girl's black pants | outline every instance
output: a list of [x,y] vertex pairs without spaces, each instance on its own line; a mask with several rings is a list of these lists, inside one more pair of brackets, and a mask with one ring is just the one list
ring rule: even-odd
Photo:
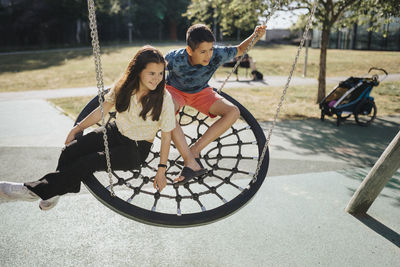
[[[57,168],[55,172],[49,173],[37,181],[25,183],[25,186],[44,200],[48,199],[57,195],[62,195],[68,193],[76,193],[80,191],[81,180],[92,173],[98,171],[105,171],[107,168],[102,128],[101,127],[91,132],[78,138],[63,148],[61,155],[60,155]],[[107,125],[107,134],[112,170],[124,170],[139,169],[141,164],[145,161],[149,153],[152,143],[145,141],[135,141],[121,134],[116,126],[114,122]]]

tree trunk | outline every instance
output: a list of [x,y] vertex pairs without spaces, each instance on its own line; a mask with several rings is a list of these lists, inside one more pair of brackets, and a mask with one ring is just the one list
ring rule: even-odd
[[356,49],[357,45],[357,31],[358,27],[357,23],[354,23],[353,28],[353,39],[352,48],[353,50]]
[[318,82],[318,88],[317,103],[321,102],[325,96],[326,88],[326,67],[327,49],[329,41],[330,29],[327,25],[323,25],[322,33],[321,38],[320,59],[319,73]]
[[175,19],[171,17],[168,18],[169,24],[169,36],[170,40],[176,41],[177,39],[177,23]]
[[[215,16],[213,19],[213,33],[215,37],[219,36],[217,34],[217,19]],[[216,41],[218,41],[217,39]]]
[[163,26],[161,22],[160,21],[158,28],[158,38],[160,42],[162,39],[162,26]]
[[82,26],[81,21],[81,20],[79,17],[76,21],[76,32],[75,39],[77,44],[80,44],[81,42],[81,37],[80,39]]
[[[368,31],[368,38],[367,49],[370,50],[371,48],[372,34],[372,30],[370,31]],[[369,25],[369,27],[372,27],[372,22],[370,22]]]

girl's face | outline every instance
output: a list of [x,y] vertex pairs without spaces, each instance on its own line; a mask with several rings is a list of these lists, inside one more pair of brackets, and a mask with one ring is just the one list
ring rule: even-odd
[[148,90],[152,91],[156,89],[157,85],[163,80],[164,74],[164,64],[160,63],[148,63],[145,68],[144,68],[140,74],[139,90]]

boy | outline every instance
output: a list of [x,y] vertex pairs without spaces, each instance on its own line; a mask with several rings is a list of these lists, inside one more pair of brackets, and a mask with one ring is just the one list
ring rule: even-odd
[[265,34],[266,26],[257,26],[253,34],[237,46],[230,47],[214,46],[215,37],[209,28],[203,24],[195,24],[189,28],[186,34],[187,48],[170,51],[165,57],[167,64],[168,75],[166,88],[172,95],[176,112],[186,104],[211,117],[221,116],[197,141],[190,149],[185,140],[184,133],[178,123],[176,128],[172,131],[172,138],[184,161],[184,167],[179,177],[174,180],[179,184],[183,184],[195,177],[202,175],[206,172],[200,161],[199,157],[201,150],[225,132],[239,117],[240,113],[237,107],[214,91],[207,83],[219,66],[228,61],[243,54],[255,34],[257,33],[257,38],[254,44]]

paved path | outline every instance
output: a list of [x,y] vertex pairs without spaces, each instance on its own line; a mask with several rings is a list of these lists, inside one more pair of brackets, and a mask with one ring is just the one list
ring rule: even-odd
[[[368,128],[358,127],[352,119],[337,128],[333,119],[322,122],[318,120],[284,121],[277,124],[271,142],[271,160],[267,179],[256,196],[247,206],[228,218],[206,226],[183,229],[173,229],[150,226],[131,221],[113,212],[97,201],[85,188],[78,194],[64,196],[53,210],[46,212],[40,211],[36,203],[10,202],[0,202],[0,266],[245,266],[397,266],[400,261],[400,172],[396,174],[384,189],[365,217],[355,217],[345,213],[344,209],[363,178],[394,136],[400,129],[400,116],[379,118]],[[30,97],[22,100],[20,95],[0,101],[0,179],[15,181],[35,180],[54,169],[64,139],[73,121],[40,97]],[[261,123],[265,130],[270,128],[270,123]]]
[[[229,79],[225,86],[227,88],[253,87],[256,86],[284,86],[287,81],[288,76],[264,76],[264,81],[252,81],[247,78],[242,78],[244,77],[239,78],[239,81],[236,81],[236,78],[232,77]],[[318,84],[317,79],[309,78],[296,77],[292,77],[290,82],[290,86],[297,85],[314,85]],[[346,80],[349,77],[327,77],[326,81],[328,85],[335,85],[342,81]],[[215,79],[210,81],[210,85],[216,88],[220,88],[224,80],[225,79]],[[396,81],[400,80],[400,74],[389,74],[387,78],[383,81]],[[384,76],[382,74],[379,79],[382,80]]]
[[[0,93],[0,101],[38,99],[46,99],[79,96],[89,96],[97,94],[97,87],[84,87],[82,88],[71,88],[47,90],[26,91],[20,92],[6,92]],[[242,88],[258,86],[284,86],[287,81],[287,76],[264,76],[264,81],[252,81],[247,78],[242,78],[237,82],[235,77],[231,77],[226,84],[224,88]],[[316,85],[318,80],[310,78],[293,77],[291,81],[290,85]],[[327,77],[327,84],[331,85],[335,85],[349,77]],[[224,81],[223,79],[212,79],[209,84],[213,87],[219,89]],[[385,81],[395,81],[400,80],[400,74],[390,74]]]

